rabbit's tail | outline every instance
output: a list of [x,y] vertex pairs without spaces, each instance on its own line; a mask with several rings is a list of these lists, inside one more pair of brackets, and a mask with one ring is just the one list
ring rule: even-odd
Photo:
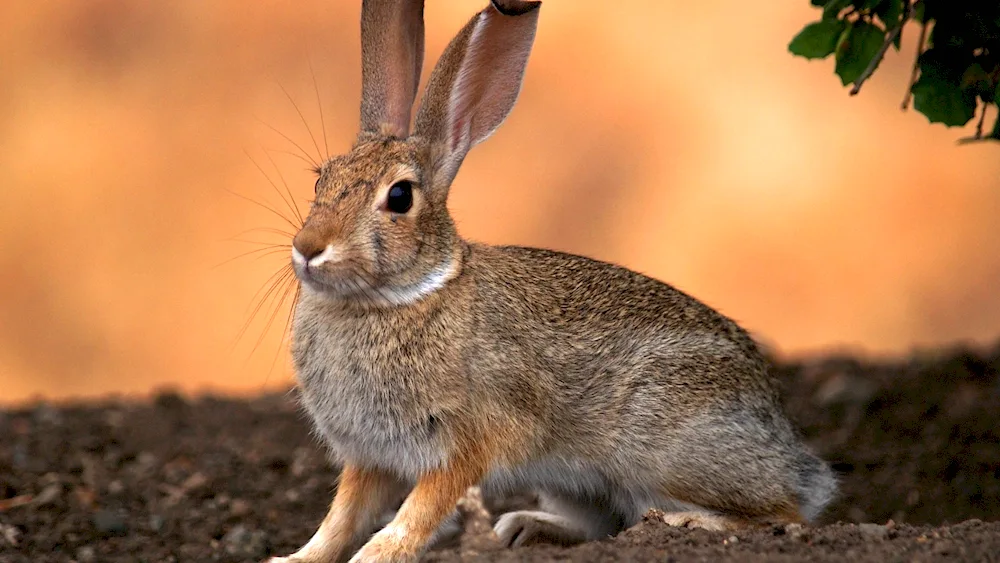
[[836,476],[827,463],[811,453],[806,452],[801,459],[798,471],[798,480],[797,485],[800,504],[800,513],[805,520],[812,522],[821,514],[824,509],[837,495],[838,484]]

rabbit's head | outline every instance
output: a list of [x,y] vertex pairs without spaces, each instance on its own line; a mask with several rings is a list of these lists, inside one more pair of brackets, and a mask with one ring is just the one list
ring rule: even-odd
[[329,160],[322,165],[310,214],[293,241],[293,267],[307,289],[339,299],[358,299],[398,305],[415,301],[444,284],[459,271],[461,246],[446,204],[449,187],[469,149],[489,136],[502,122],[516,102],[535,32],[540,2],[497,0],[470,20],[448,46],[431,75],[411,133],[410,128],[411,107],[416,96],[423,56],[423,0],[364,0],[362,10],[362,91],[360,133],[350,153]]

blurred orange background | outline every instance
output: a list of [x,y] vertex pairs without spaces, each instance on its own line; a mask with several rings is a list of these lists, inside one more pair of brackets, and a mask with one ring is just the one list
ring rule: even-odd
[[[955,145],[966,132],[928,124],[923,115],[899,111],[915,49],[916,29],[905,30],[902,54],[893,53],[855,99],[839,86],[831,61],[809,63],[788,53],[785,46],[800,28],[820,14],[806,2],[636,1],[619,7],[595,0],[546,0],[522,95],[512,115],[496,135],[471,153],[452,191],[451,208],[465,237],[488,242],[544,246],[620,263],[674,284],[738,320],[783,355],[797,355],[835,348],[870,354],[891,354],[958,341],[984,344],[1000,337],[1000,146]],[[0,402],[142,393],[165,386],[240,394],[289,385],[288,355],[280,347],[288,302],[265,333],[268,307],[233,348],[254,294],[287,259],[284,253],[217,264],[256,247],[230,238],[288,242],[262,233],[239,234],[255,227],[282,227],[280,219],[228,192],[281,204],[254,160],[280,185],[269,154],[304,210],[314,181],[292,146],[273,127],[315,156],[327,135],[331,154],[347,150],[357,125],[360,72],[358,26],[360,2],[306,0],[298,2],[65,0],[0,6]],[[427,1],[427,74],[444,45],[485,0]],[[317,140],[315,146],[284,90],[300,109]]]

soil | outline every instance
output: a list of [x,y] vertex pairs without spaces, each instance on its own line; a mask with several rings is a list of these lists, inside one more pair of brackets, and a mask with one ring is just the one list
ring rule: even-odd
[[[150,400],[57,405],[39,404],[0,412],[0,563],[66,561],[259,561],[269,554],[289,554],[308,539],[325,513],[336,477],[290,393],[243,400],[161,394]],[[788,412],[811,444],[842,476],[842,494],[817,527],[782,527],[727,533],[673,528],[659,521],[655,513],[617,537],[573,547],[535,546],[510,550],[498,549],[470,520],[461,546],[429,553],[429,561],[803,561],[1000,561],[1000,396],[1000,349],[982,353],[961,350],[915,355],[905,360],[873,363],[844,357],[775,364],[775,372],[783,385]]]

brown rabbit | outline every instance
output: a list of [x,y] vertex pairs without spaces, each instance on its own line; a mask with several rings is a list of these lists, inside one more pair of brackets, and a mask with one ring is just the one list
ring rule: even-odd
[[[498,128],[516,101],[537,25],[541,2],[498,0],[473,17],[448,46],[434,70],[410,135],[410,114],[423,57],[423,0],[365,0],[362,7],[363,91],[360,134],[351,152],[323,164],[309,218],[294,239],[292,261],[303,290],[294,318],[293,354],[304,405],[343,471],[332,507],[312,539],[295,554],[277,561],[412,561],[419,557],[453,515],[457,499],[473,484],[492,496],[530,489],[539,494],[540,510],[506,513],[496,521],[496,534],[508,546],[537,541],[572,543],[610,536],[636,523],[650,507],[664,509],[669,524],[727,529],[769,522],[803,522],[817,517],[837,488],[831,469],[805,447],[784,415],[766,364],[751,338],[737,324],[669,285],[611,264],[548,250],[476,244],[460,239],[446,206],[449,188],[468,150]],[[393,520],[371,537],[382,515],[398,507]]]

